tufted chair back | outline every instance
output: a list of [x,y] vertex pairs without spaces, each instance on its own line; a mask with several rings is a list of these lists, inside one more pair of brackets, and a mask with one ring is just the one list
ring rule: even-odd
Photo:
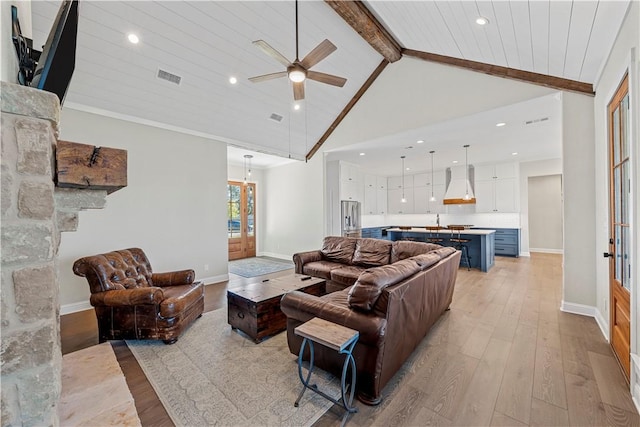
[[109,290],[130,289],[153,286],[151,266],[144,252],[138,248],[131,248],[82,258],[76,261],[73,266],[74,273],[87,279],[92,294]]

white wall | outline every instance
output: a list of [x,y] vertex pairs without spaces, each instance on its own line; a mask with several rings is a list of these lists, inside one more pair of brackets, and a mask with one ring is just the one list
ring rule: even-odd
[[319,154],[308,162],[297,162],[264,170],[264,187],[263,196],[266,200],[264,234],[262,238],[262,254],[289,259],[295,252],[317,249],[321,246],[325,228],[324,201],[324,189],[323,156]]
[[0,56],[1,60],[0,69],[0,80],[13,83],[17,83],[18,62],[16,52],[12,41],[11,12],[11,6],[14,5],[18,8],[18,18],[20,22],[22,35],[27,38],[32,38],[31,1],[10,1],[4,0],[0,2],[0,28],[2,32],[0,47]]
[[[640,150],[638,139],[640,104],[640,82],[638,77],[640,46],[640,3],[633,1],[606,64],[596,86],[595,109],[595,148],[596,162],[594,179],[595,183],[596,225],[594,229],[596,245],[594,249],[596,258],[597,308],[600,323],[604,333],[608,336],[609,330],[609,260],[602,257],[602,253],[608,251],[609,227],[608,194],[608,162],[607,105],[627,70],[630,75],[630,97],[632,101],[630,117],[632,129],[631,164],[632,168],[632,229],[634,241],[632,243],[632,287],[631,352],[637,354],[640,332],[637,309],[640,298],[638,287],[640,276],[638,272],[638,237],[640,221],[640,209],[636,197],[638,193],[638,173],[640,157],[638,154]],[[636,398],[640,397],[638,393],[634,393]]]
[[528,179],[532,177],[558,174],[562,174],[562,159],[552,159],[548,160],[525,162],[520,163],[520,213],[521,235],[521,246],[520,248],[521,256],[529,256],[529,232],[528,217],[529,213],[528,200]]
[[530,251],[558,253],[561,253],[563,248],[563,232],[562,223],[563,219],[562,210],[562,175],[548,175],[546,176],[530,177],[528,188],[529,214],[528,218],[529,228],[529,237]]
[[594,235],[595,223],[594,168],[595,164],[594,151],[594,98],[589,96],[566,92],[562,94],[563,103],[563,161],[564,227],[563,310],[576,311],[576,307],[588,306],[591,311],[596,303],[595,268],[595,240]]
[[[59,256],[60,303],[63,313],[88,306],[89,288],[85,279],[72,274],[72,263],[80,257],[130,247],[141,247],[146,253],[155,272],[159,272],[190,268],[194,269],[198,279],[208,278],[207,283],[224,280],[228,277],[225,200],[227,176],[226,144],[215,141],[64,108],[60,124],[60,139],[100,146],[126,149],[128,153],[128,186],[109,195],[106,208],[102,210],[88,210],[80,213],[79,229],[75,232],[62,234]],[[209,272],[203,268],[209,264]]]

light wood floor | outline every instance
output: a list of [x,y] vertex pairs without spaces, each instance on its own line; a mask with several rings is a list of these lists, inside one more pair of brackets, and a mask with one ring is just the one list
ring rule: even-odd
[[[349,425],[450,425],[535,426],[577,425],[640,425],[640,419],[631,400],[627,385],[609,346],[592,318],[560,312],[562,259],[560,255],[535,254],[530,258],[497,258],[495,267],[488,273],[460,269],[452,307],[432,329],[404,376],[397,375],[383,392],[390,396],[375,408],[357,403],[359,412],[349,419]],[[171,422],[124,342],[112,342],[136,404],[143,426],[172,426]],[[98,343],[94,312],[88,311],[61,317],[63,353]],[[213,310],[226,304],[226,288],[247,279],[236,277],[231,282],[206,286],[205,310]],[[315,424],[320,427],[339,425],[342,415],[342,409],[332,408]],[[264,277],[274,277],[287,272],[280,272]]]

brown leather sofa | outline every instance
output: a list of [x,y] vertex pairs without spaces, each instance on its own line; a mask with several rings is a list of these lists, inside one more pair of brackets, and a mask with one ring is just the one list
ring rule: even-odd
[[[281,309],[287,317],[287,338],[290,352],[297,355],[303,339],[293,333],[295,328],[315,316],[360,331],[359,340],[353,352],[357,367],[357,390],[359,400],[367,404],[375,405],[380,403],[382,390],[426,335],[431,327],[451,304],[461,253],[453,248],[431,245],[432,251],[400,259],[393,263],[367,269],[361,272],[353,286],[319,297],[296,291],[285,294],[281,302]],[[315,346],[315,365],[337,375],[341,374],[344,356],[323,346]],[[405,244],[414,242],[402,242],[397,249],[416,246]],[[325,246],[335,246],[337,241],[330,239]],[[396,257],[402,255],[396,250]],[[308,275],[310,270],[303,271]]]
[[73,269],[74,273],[87,279],[91,292],[90,303],[94,307],[98,322],[99,341],[126,339],[162,339],[167,345],[176,342],[182,331],[204,312],[204,290],[202,282],[194,282],[195,274],[193,270],[187,270],[164,273],[153,273],[151,266],[144,252],[138,248],[131,248],[82,258],[74,262]]
[[293,255],[296,273],[326,279],[326,292],[332,292],[342,290],[353,285],[363,271],[369,268],[390,264],[417,255],[422,254],[442,247],[436,244],[407,241],[397,241],[393,242],[381,239],[329,236],[324,238],[323,247],[319,250],[297,253]]

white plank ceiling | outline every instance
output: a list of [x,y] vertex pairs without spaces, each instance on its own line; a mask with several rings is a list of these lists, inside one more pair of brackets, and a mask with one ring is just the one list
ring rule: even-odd
[[[382,58],[323,1],[301,1],[299,6],[300,20],[300,53],[302,57],[327,37],[339,49],[312,69],[348,78],[345,88],[338,88],[312,81],[306,83],[306,98],[299,110],[295,110],[291,85],[286,78],[255,84],[248,81],[248,77],[281,71],[283,66],[252,45],[252,40],[263,39],[291,60],[295,57],[294,6],[293,1],[197,1],[189,2],[157,1],[81,1],[76,69],[64,104],[69,107],[152,123],[227,142],[238,147],[300,159],[310,150],[380,62]],[[593,83],[614,40],[630,1],[481,1],[368,1],[367,5],[404,47],[428,52]],[[44,44],[61,1],[32,1],[34,47]],[[180,86],[156,78],[159,69],[182,76]],[[136,46],[127,42],[126,35],[135,32],[142,40]],[[488,18],[489,24],[481,27],[474,22],[479,15]],[[281,124],[268,119],[272,112],[284,116]],[[230,85],[229,76],[237,76],[238,84]]]

